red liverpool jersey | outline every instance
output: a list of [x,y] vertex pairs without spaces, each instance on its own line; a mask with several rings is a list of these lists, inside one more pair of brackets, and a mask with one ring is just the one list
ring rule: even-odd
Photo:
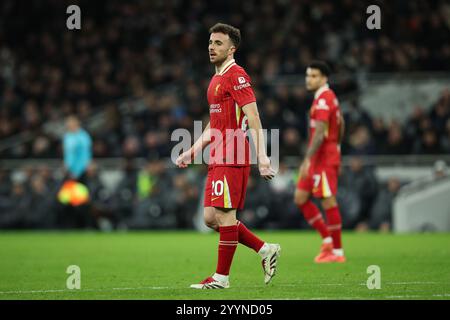
[[311,107],[310,114],[309,145],[311,142],[316,126],[316,121],[322,121],[326,122],[325,138],[321,146],[313,156],[311,160],[312,165],[317,166],[335,166],[340,164],[340,151],[339,140],[340,118],[340,110],[337,98],[333,90],[329,89],[328,85],[325,85],[317,90]]
[[243,68],[237,65],[233,59],[223,66],[221,73],[213,76],[210,82],[207,93],[210,115],[211,142],[210,147],[210,165],[239,166],[250,166],[250,159],[249,144],[246,137],[247,123],[247,118],[242,110],[243,106],[256,101],[255,95],[251,85],[251,80]]

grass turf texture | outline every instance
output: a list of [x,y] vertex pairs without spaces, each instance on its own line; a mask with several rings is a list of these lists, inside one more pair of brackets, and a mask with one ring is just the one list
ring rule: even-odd
[[[264,285],[259,255],[240,244],[237,249],[231,271],[231,288],[226,290],[190,290],[189,285],[200,281],[214,272],[217,258],[218,234],[202,234],[194,232],[137,232],[108,234],[84,232],[51,232],[47,233],[27,232],[3,232],[0,236],[0,299],[215,299],[450,299],[450,234],[427,234],[393,235],[344,233],[343,240],[348,261],[344,264],[318,265],[312,262],[320,246],[319,236],[311,232],[257,232],[265,241],[281,243],[282,249],[278,272],[270,285]],[[81,269],[81,290],[70,290],[66,289],[66,281],[69,276],[66,272],[68,265],[78,265]],[[366,269],[370,265],[378,265],[381,269],[381,290],[369,290],[365,284],[369,276]]]

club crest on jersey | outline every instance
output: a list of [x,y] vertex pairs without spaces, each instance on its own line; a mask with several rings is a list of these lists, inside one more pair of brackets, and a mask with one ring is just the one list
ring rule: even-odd
[[217,96],[218,95],[218,91],[221,85],[222,84],[217,84],[215,88],[215,91],[214,95]]
[[317,110],[329,110],[329,108],[327,104],[326,103],[325,99],[319,99],[318,104],[316,107]]

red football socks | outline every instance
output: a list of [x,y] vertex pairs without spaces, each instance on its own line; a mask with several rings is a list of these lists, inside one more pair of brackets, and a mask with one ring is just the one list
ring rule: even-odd
[[307,201],[307,202],[302,205],[299,206],[299,208],[302,212],[305,218],[310,225],[318,231],[323,239],[329,237],[330,235],[329,230],[326,225],[323,219],[320,211],[314,203],[310,200]]
[[340,211],[338,206],[325,210],[328,224],[328,230],[330,233],[333,241],[333,245],[334,249],[340,249],[342,248],[341,237],[341,230],[342,228]]
[[[252,249],[257,252],[261,249],[265,242],[260,239],[254,234],[249,230],[246,227],[242,222],[238,221],[237,220],[238,232],[238,242]],[[219,232],[219,227],[218,227],[213,231]]]
[[259,252],[259,251],[262,247],[264,245],[264,241],[260,239],[254,234],[249,230],[246,227],[242,222],[238,221],[237,220],[238,234],[238,242],[248,247],[253,249],[255,252]]
[[219,228],[220,238],[218,250],[218,260],[216,272],[221,275],[229,275],[231,265],[236,248],[238,244],[238,228],[237,224],[232,226],[220,226]]

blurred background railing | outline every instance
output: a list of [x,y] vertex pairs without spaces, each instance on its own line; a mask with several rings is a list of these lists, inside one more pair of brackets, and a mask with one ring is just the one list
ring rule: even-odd
[[[0,228],[99,228],[103,230],[123,229],[182,228],[197,228],[203,230],[202,215],[202,193],[206,174],[205,165],[197,165],[184,170],[175,168],[169,159],[151,159],[139,158],[133,159],[112,158],[95,160],[87,170],[86,185],[90,191],[91,202],[76,209],[80,213],[74,213],[58,201],[57,194],[62,183],[63,169],[60,159],[1,159],[0,167]],[[450,160],[448,155],[414,156],[344,156],[339,183],[338,201],[341,205],[345,229],[389,231],[393,229],[394,211],[394,200],[405,185],[407,190],[423,181],[422,190],[433,185],[433,181],[448,177],[448,171],[444,164]],[[240,214],[240,219],[252,227],[265,229],[308,228],[300,213],[292,201],[300,157],[290,157],[282,160],[277,177],[269,183],[263,181],[255,170],[249,183],[245,209]],[[423,228],[433,231],[433,223],[428,222],[415,227],[419,232]],[[447,196],[439,202],[450,204]]]

